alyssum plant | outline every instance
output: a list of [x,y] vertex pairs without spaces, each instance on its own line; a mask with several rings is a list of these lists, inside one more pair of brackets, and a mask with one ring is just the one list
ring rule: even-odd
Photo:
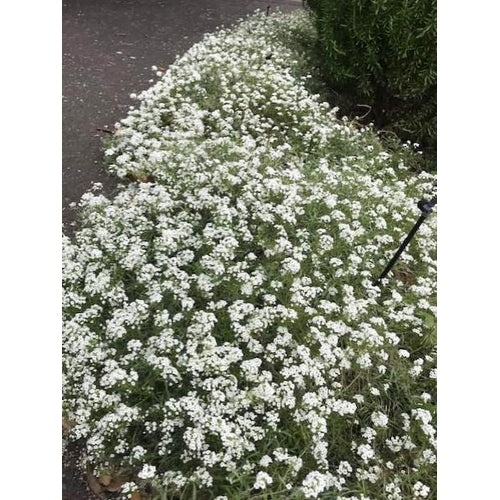
[[124,498],[139,490],[164,498],[243,499],[256,498],[405,499],[435,496],[435,219],[428,219],[399,263],[401,274],[381,290],[372,281],[419,213],[415,201],[432,193],[434,178],[429,174],[410,176],[403,160],[385,152],[371,130],[350,125],[308,90],[308,60],[300,55],[314,44],[315,32],[306,15],[254,15],[234,29],[211,34],[180,58],[153,87],[138,96],[138,106],[123,120],[106,152],[111,172],[147,181],[129,183],[113,200],[89,191],[80,202],[80,226],[72,240],[64,236],[64,412],[71,425],[71,438],[84,440],[88,463],[96,475],[105,473],[121,479]]

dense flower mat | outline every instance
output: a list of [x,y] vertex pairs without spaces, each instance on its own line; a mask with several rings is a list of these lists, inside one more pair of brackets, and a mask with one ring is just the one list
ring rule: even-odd
[[64,236],[64,332],[63,336],[64,408],[73,439],[85,439],[87,460],[97,475],[105,473],[121,479],[124,498],[139,489],[168,498],[261,498],[404,499],[435,496],[435,284],[436,266],[435,217],[427,219],[393,273],[378,287],[372,283],[420,213],[415,202],[433,193],[434,179],[430,174],[411,175],[403,160],[408,151],[393,155],[383,150],[373,131],[342,121],[311,89],[315,32],[306,14],[254,16],[232,29],[211,34],[175,62],[154,86],[138,95],[138,104],[119,125],[105,153],[110,171],[133,180],[113,200],[91,191],[80,202],[80,227],[72,240]]

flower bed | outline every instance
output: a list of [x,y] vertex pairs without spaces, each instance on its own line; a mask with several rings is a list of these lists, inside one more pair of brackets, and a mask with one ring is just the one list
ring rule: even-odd
[[291,15],[253,16],[234,29],[207,36],[174,64],[152,88],[138,95],[138,105],[122,122],[105,155],[111,172],[141,181],[128,184],[113,200],[88,192],[80,204],[80,227],[73,240],[64,237],[64,406],[73,439],[85,438],[88,461],[97,473],[119,478],[125,497],[138,489],[173,498],[286,498],[389,499],[426,497],[435,494],[435,218],[429,218],[382,289],[372,283],[418,216],[417,200],[432,193],[435,178],[428,174],[410,175],[403,160],[408,151],[393,156],[383,150],[373,131],[340,120],[311,90],[313,58],[305,57],[314,45],[315,31],[304,12]]

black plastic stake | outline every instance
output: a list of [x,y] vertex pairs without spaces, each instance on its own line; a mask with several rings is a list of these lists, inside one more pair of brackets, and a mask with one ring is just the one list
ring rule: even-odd
[[375,285],[378,285],[383,278],[385,278],[394,265],[405,249],[421,225],[427,217],[433,210],[434,207],[437,203],[437,195],[429,201],[424,200],[420,200],[417,205],[422,212],[422,213],[416,223],[400,246],[395,254],[389,262],[384,270],[378,278],[374,282]]

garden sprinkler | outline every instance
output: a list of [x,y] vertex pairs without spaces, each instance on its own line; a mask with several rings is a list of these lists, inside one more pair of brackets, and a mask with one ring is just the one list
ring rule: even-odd
[[389,262],[384,270],[378,278],[374,282],[375,285],[379,285],[381,280],[386,277],[386,276],[394,265],[421,225],[427,217],[433,210],[434,207],[437,203],[437,196],[435,196],[429,201],[423,199],[418,202],[417,206],[422,212],[422,213],[416,223],[408,234],[404,241],[402,243],[397,251]]

